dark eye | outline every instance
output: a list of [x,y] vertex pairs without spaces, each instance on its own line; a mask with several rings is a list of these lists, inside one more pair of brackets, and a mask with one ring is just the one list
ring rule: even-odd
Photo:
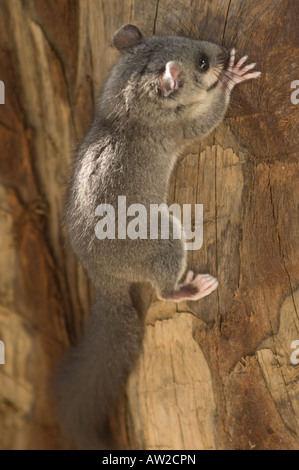
[[209,62],[207,57],[205,56],[201,56],[199,60],[199,68],[200,70],[205,71],[209,68]]

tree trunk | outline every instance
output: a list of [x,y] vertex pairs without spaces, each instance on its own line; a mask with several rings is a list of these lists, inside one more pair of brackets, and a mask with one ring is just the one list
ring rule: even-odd
[[112,46],[113,33],[124,23],[136,22],[145,35],[182,34],[215,42],[229,48],[236,46],[238,56],[248,54],[251,61],[256,61],[263,78],[239,86],[233,92],[231,104],[224,123],[176,166],[169,194],[169,202],[204,204],[204,243],[202,249],[190,253],[189,266],[197,272],[210,272],[220,279],[217,292],[199,302],[181,304],[153,301],[147,316],[143,353],[128,383],[126,396],[115,419],[121,426],[120,440],[125,447],[141,449],[299,449],[299,368],[291,362],[292,342],[299,339],[298,293],[298,138],[299,106],[291,102],[292,82],[299,79],[298,56],[299,9],[297,0],[212,0],[149,1],[129,0],[106,2],[99,0],[0,0],[0,79],[5,85],[5,104],[0,104],[0,336],[5,346],[5,365],[0,365],[0,449],[57,449],[69,447],[60,436],[52,389],[52,378],[56,363],[70,344],[77,342],[90,307],[91,288],[67,241],[63,225],[64,196],[76,143],[83,137],[92,116],[96,95],[117,56]]

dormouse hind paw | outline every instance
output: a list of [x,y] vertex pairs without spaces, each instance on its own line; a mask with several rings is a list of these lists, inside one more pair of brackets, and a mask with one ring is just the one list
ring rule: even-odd
[[184,282],[174,294],[165,296],[162,294],[158,296],[160,300],[171,300],[177,302],[189,300],[195,301],[200,299],[208,295],[218,288],[218,280],[209,274],[199,274],[195,276],[193,271],[188,271],[186,278]]

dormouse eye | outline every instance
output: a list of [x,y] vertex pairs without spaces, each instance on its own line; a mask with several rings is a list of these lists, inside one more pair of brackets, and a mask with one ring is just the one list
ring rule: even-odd
[[209,67],[209,62],[207,57],[205,56],[201,56],[199,60],[199,69],[202,71],[206,71]]

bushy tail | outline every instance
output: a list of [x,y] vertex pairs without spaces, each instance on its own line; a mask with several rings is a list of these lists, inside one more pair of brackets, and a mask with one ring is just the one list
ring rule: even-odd
[[108,417],[116,405],[122,388],[135,362],[141,347],[143,327],[136,310],[132,305],[128,290],[122,292],[101,294],[97,293],[90,318],[85,331],[84,337],[81,343],[70,351],[59,368],[57,384],[58,409],[62,420],[64,432],[69,441],[79,449],[110,449],[115,448],[110,436]]

